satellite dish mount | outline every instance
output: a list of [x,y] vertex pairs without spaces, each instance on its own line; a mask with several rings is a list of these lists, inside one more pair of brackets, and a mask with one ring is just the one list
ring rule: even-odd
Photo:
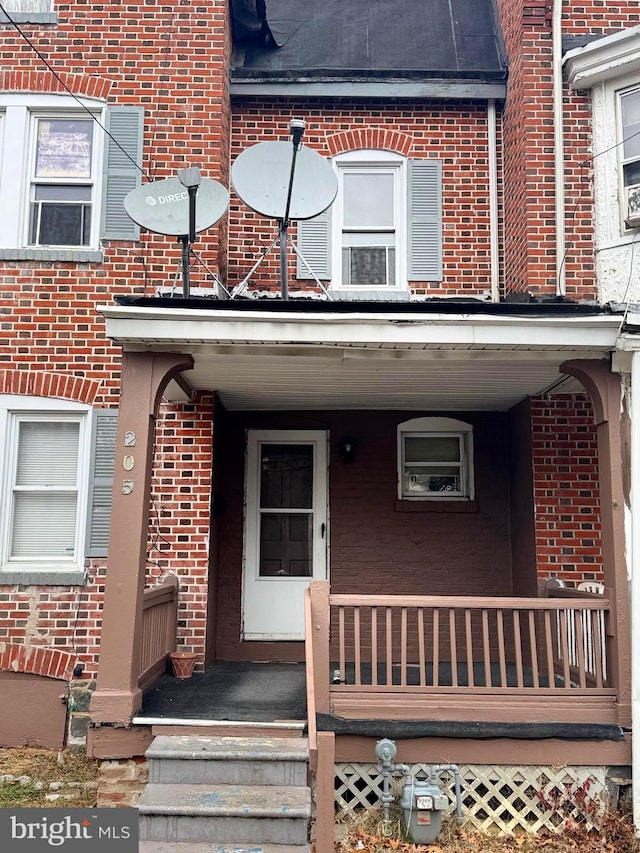
[[306,125],[303,119],[291,119],[289,127],[293,146],[293,150],[284,217],[278,222],[279,230],[280,256],[281,284],[282,296],[284,300],[288,299],[287,249],[289,218],[297,155]]
[[189,269],[190,248],[196,237],[196,195],[201,182],[201,174],[198,167],[187,167],[177,171],[177,176],[181,184],[187,189],[189,205],[188,216],[188,234],[179,236],[182,244],[182,264],[183,286],[183,296],[189,299],[190,292]]
[[329,162],[319,154],[301,144],[306,124],[303,119],[292,119],[288,125],[294,151],[284,141],[258,143],[241,153],[232,167],[232,180],[237,195],[252,209],[262,215],[277,220],[278,233],[239,285],[233,290],[232,297],[242,294],[256,270],[278,242],[280,247],[280,271],[282,298],[288,300],[287,250],[289,244],[328,298],[332,298],[298,249],[288,233],[291,220],[311,219],[326,210],[333,202],[337,193],[337,179]]

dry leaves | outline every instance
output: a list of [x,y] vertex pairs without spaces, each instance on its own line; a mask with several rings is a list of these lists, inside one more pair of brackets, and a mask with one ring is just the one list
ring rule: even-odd
[[532,835],[524,834],[508,837],[489,836],[462,828],[444,827],[436,843],[428,845],[416,845],[394,838],[387,838],[380,834],[368,832],[361,828],[354,830],[346,840],[336,845],[336,853],[389,853],[492,853],[589,853],[640,853],[640,842],[635,837],[629,816],[609,815],[604,818],[600,832],[588,831],[579,826],[572,826],[565,833],[558,835]]

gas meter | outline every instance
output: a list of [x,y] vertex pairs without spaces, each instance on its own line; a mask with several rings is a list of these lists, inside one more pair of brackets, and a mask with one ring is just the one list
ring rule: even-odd
[[448,798],[443,795],[440,788],[427,780],[413,779],[406,780],[402,793],[401,801],[406,829],[415,844],[428,844],[435,840],[441,828],[442,812],[448,808],[449,802]]

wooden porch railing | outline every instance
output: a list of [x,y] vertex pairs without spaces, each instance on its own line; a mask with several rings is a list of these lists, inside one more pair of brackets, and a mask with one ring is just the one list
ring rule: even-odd
[[[315,670],[315,699],[318,709],[348,716],[384,716],[392,711],[395,718],[428,717],[437,705],[442,719],[558,720],[569,708],[572,720],[612,721],[616,690],[607,679],[609,647],[615,638],[610,635],[610,597],[561,589],[562,597],[549,598],[329,595],[323,605],[320,584],[312,584],[310,596],[312,633],[310,656],[323,671],[330,684],[326,688]],[[327,645],[324,655],[315,645],[319,642]],[[323,617],[319,610],[325,605],[329,612]],[[476,712],[487,713],[487,717],[470,716]],[[503,701],[512,698],[512,709]]]
[[150,686],[165,671],[168,654],[175,649],[178,595],[178,579],[174,576],[169,576],[162,584],[144,591],[142,631],[138,687],[143,690]]

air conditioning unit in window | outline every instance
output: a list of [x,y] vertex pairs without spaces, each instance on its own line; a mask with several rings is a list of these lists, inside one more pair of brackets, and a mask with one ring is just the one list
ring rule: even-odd
[[625,187],[626,197],[626,212],[625,223],[628,228],[636,228],[640,227],[640,184],[636,184]]

